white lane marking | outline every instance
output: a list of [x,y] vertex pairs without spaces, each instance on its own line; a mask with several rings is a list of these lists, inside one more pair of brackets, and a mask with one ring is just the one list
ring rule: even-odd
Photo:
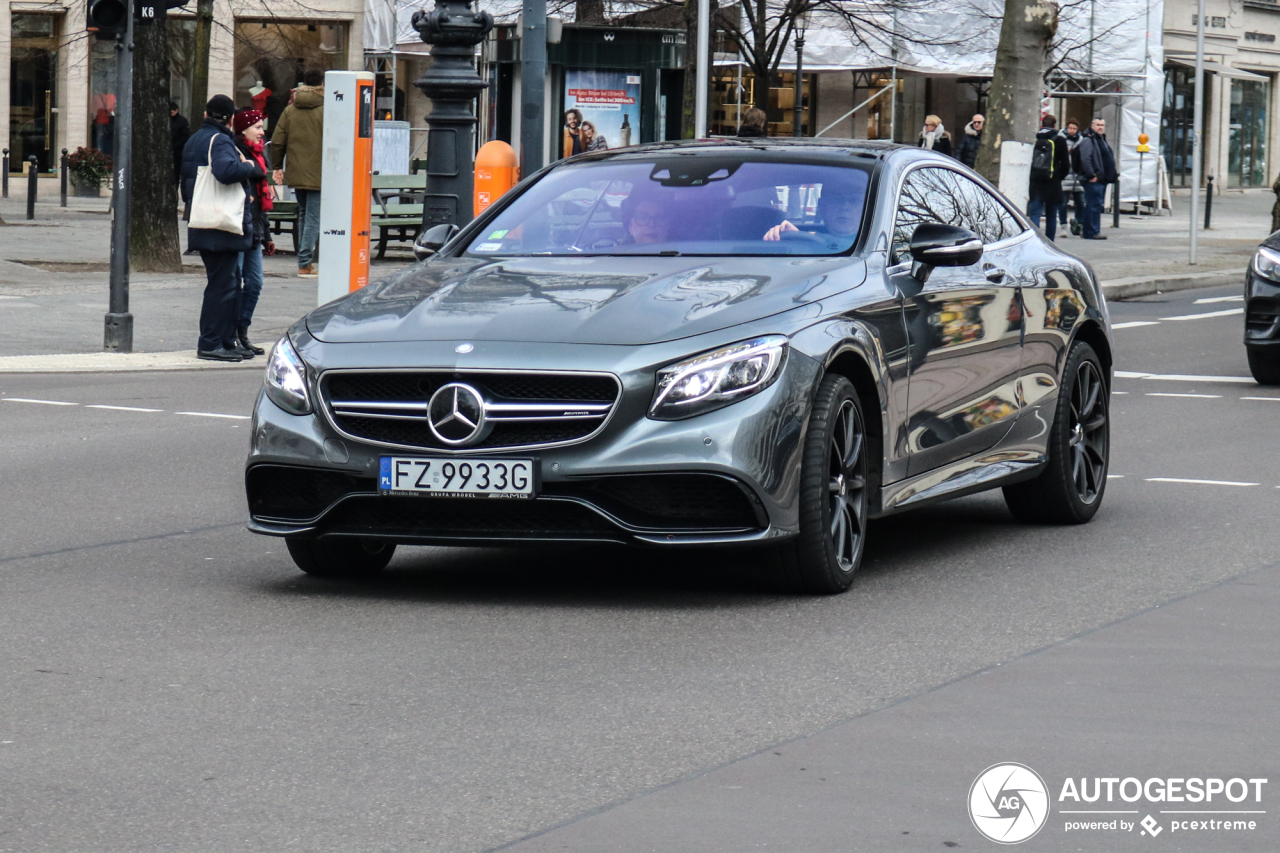
[[1128,322],[1113,324],[1111,328],[1114,330],[1146,326],[1155,325],[1159,325],[1159,321],[1132,321]]
[[1226,302],[1239,302],[1244,300],[1243,295],[1237,295],[1235,296],[1231,296],[1207,298],[1202,298],[1194,300],[1194,304],[1206,304]]
[[1241,400],[1260,401],[1271,401],[1280,402],[1280,397],[1265,397],[1245,396],[1240,398]]
[[1257,385],[1256,380],[1251,377],[1241,377],[1210,375],[1190,375],[1170,374],[1166,375],[1149,373],[1126,371],[1114,371],[1115,378],[1133,379],[1146,379],[1172,381],[1199,382],[1215,382],[1238,383]]
[[1202,313],[1160,318],[1161,320],[1170,321],[1182,321],[1244,314],[1244,308],[1233,308],[1224,310]]
[[1245,487],[1260,485],[1257,483],[1196,479],[1174,478],[1146,478],[1146,482],[1157,482],[1210,485],[1231,486]]
[[1123,391],[1111,391],[1112,395],[1125,395],[1129,394],[1129,392]]
[[207,417],[218,418],[247,420],[251,417],[238,415],[211,413],[195,412],[174,412],[178,415]]
[[80,404],[73,402],[58,401],[38,399],[22,398],[2,398],[6,401],[13,402],[30,403],[63,406],[76,406]]
[[1120,479],[1124,477],[1124,475],[1120,475],[1108,474],[1106,479]]
[[1222,395],[1211,395],[1188,393],[1163,393],[1154,392],[1147,393],[1143,396],[1172,397],[1196,398],[1213,399],[1219,399]]
[[163,412],[164,410],[159,409],[98,404],[84,406],[87,408],[121,411],[143,412],[150,413]]

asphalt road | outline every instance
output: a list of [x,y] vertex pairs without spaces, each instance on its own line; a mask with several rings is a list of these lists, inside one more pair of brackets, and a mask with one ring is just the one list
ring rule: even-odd
[[[1119,331],[1111,479],[1102,512],[1086,527],[1052,528],[1018,525],[994,493],[875,523],[861,576],[847,595],[817,599],[767,594],[739,558],[616,549],[502,550],[402,549],[381,581],[358,585],[315,581],[295,571],[280,542],[246,533],[241,478],[256,372],[0,376],[0,783],[0,851],[482,851],[514,843],[517,850],[918,850],[993,848],[970,824],[962,803],[976,774],[1005,759],[1033,765],[1055,789],[1063,776],[1265,776],[1277,766],[1277,627],[1270,608],[1280,597],[1280,457],[1274,452],[1280,392],[1248,383],[1239,314],[1177,319],[1241,308],[1233,287],[1112,305]],[[1220,840],[1170,830],[1153,841],[1166,850],[1276,850],[1280,836],[1269,813],[1255,831]],[[1050,824],[1027,849],[1112,850],[1154,839],[1076,833]]]

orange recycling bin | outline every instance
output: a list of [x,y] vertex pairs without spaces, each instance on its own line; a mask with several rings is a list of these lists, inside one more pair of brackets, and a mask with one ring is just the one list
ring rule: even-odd
[[479,215],[519,181],[518,159],[512,146],[500,140],[493,140],[482,146],[477,153],[475,161],[474,192],[474,215]]

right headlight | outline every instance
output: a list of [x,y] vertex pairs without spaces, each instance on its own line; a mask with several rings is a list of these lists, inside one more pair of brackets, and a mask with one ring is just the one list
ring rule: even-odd
[[1255,274],[1272,281],[1280,281],[1280,253],[1264,247],[1259,248],[1253,259],[1253,269]]
[[659,420],[676,420],[690,417],[717,409],[754,395],[768,387],[777,377],[787,346],[787,338],[780,336],[767,336],[742,342],[689,358],[658,370],[656,391],[648,417]]
[[272,350],[267,366],[264,381],[265,392],[268,398],[283,410],[298,415],[310,414],[311,410],[307,381],[306,366],[294,349],[287,336],[279,341]]

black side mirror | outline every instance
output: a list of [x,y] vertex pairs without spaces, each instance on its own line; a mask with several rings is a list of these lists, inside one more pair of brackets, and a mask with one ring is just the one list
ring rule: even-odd
[[927,280],[933,268],[939,266],[967,266],[975,264],[982,258],[983,245],[979,237],[971,231],[959,227],[934,223],[924,223],[916,228],[910,240],[909,251],[912,258],[912,276],[923,283]]
[[457,225],[445,223],[436,225],[421,232],[415,240],[413,246],[414,258],[420,261],[435,254],[451,239],[461,230]]

